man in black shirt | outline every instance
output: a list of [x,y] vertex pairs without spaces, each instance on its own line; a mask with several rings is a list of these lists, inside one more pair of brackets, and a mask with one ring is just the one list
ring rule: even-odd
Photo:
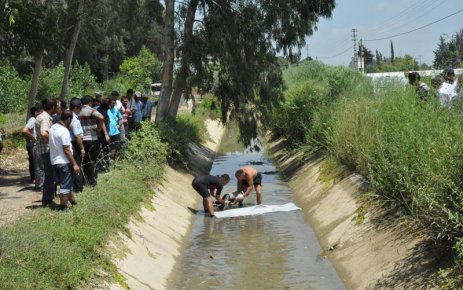
[[214,208],[212,202],[211,195],[215,197],[220,204],[224,202],[220,196],[222,190],[224,185],[228,184],[230,178],[228,174],[224,174],[220,176],[205,175],[194,178],[192,183],[192,187],[200,194],[203,199],[203,203],[204,211],[210,214],[211,217],[214,217]]

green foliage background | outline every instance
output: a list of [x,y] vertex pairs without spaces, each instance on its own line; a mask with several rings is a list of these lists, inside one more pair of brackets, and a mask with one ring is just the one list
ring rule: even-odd
[[128,84],[132,89],[140,91],[149,91],[153,82],[154,81],[160,78],[160,72],[161,66],[158,61],[155,54],[148,50],[144,45],[136,56],[125,59],[122,63],[120,67],[120,71],[125,77]]
[[354,72],[343,69],[323,66],[315,62],[306,62],[285,72],[285,79],[288,86],[282,110],[275,112],[271,130],[278,136],[282,136],[295,145],[293,150],[303,150],[310,153],[324,152],[331,158],[366,177],[376,197],[400,215],[409,217],[418,225],[425,229],[440,247],[454,256],[454,266],[441,270],[445,273],[442,286],[453,289],[463,287],[463,173],[463,120],[458,106],[448,109],[440,108],[436,100],[431,97],[428,101],[419,101],[413,88],[391,83],[387,86],[375,91],[371,83]]
[[21,79],[16,71],[10,65],[4,65],[0,67],[0,112],[4,113],[25,111],[27,106],[27,98],[28,92],[30,88],[30,83]]

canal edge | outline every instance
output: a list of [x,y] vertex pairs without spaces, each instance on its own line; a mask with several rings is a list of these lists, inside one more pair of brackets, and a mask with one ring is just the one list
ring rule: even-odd
[[[195,216],[187,208],[197,208],[199,200],[197,194],[191,187],[191,182],[194,177],[192,174],[167,166],[165,176],[166,180],[160,187],[155,189],[150,205],[141,209],[138,217],[133,217],[127,226],[128,234],[120,233],[117,238],[112,240],[107,247],[114,253],[118,253],[113,260],[121,277],[118,277],[117,281],[106,282],[105,287],[112,289],[171,289],[175,281],[176,273],[182,255],[187,244],[187,240],[191,230]],[[209,173],[226,129],[218,121],[206,120],[205,123],[209,136],[204,144],[189,143],[189,160],[193,172],[198,175]]]
[[[282,139],[272,140],[267,136],[267,150],[283,177],[288,183],[298,204],[302,208],[305,217],[313,229],[323,250],[319,255],[329,259],[347,289],[438,289],[437,285],[439,261],[439,257],[430,249],[429,240],[424,232],[416,229],[405,221],[396,221],[392,218],[387,219],[387,213],[381,207],[372,205],[367,208],[362,208],[360,192],[364,190],[365,180],[357,174],[349,174],[328,185],[320,179],[320,170],[326,161],[324,155],[319,155],[307,158],[300,154],[290,154],[282,150],[287,146]],[[359,223],[359,210],[364,210],[361,214],[363,220]]]

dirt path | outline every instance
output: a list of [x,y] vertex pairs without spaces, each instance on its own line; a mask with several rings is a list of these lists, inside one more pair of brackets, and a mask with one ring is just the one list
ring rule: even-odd
[[41,206],[41,192],[34,192],[34,184],[29,184],[29,174],[27,168],[27,152],[24,150],[11,150],[9,151],[4,151],[0,156],[0,226],[21,216],[33,209]]

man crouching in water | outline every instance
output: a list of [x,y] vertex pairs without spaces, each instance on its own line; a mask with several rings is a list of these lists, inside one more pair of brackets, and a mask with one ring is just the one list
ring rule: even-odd
[[[262,185],[261,183],[262,179],[262,175],[257,170],[250,166],[244,166],[235,172],[235,176],[237,179],[237,190],[242,191],[245,199],[249,195],[254,187],[256,192],[257,202],[258,205],[262,204]],[[242,205],[240,202],[240,208]]]
[[228,184],[230,178],[228,174],[224,174],[219,176],[206,175],[195,177],[192,183],[192,187],[200,194],[203,199],[203,204],[205,213],[209,213],[211,217],[214,217],[214,208],[212,202],[211,195],[215,197],[219,203],[223,204],[224,202],[220,196],[222,190],[224,185]]

